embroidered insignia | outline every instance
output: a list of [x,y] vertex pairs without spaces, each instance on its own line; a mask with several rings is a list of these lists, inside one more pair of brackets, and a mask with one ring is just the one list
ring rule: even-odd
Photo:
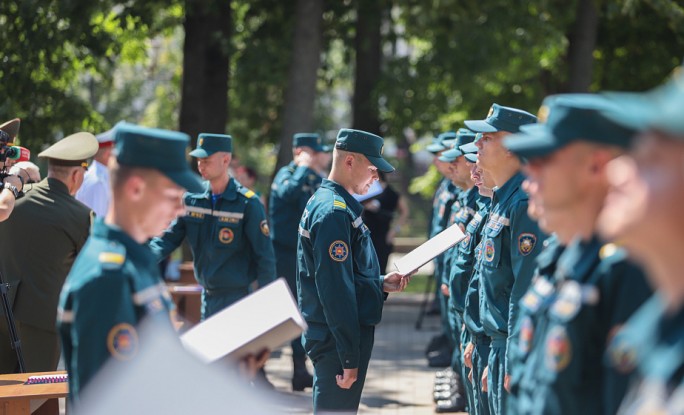
[[461,241],[461,246],[465,249],[468,247],[471,239],[471,235],[470,233],[466,233],[466,237]]
[[98,257],[99,263],[107,263],[111,264],[120,265],[125,261],[125,257],[122,253],[106,252],[101,252]]
[[109,332],[107,339],[107,346],[110,353],[113,357],[119,360],[130,360],[136,355],[138,348],[138,336],[134,327],[127,323],[120,323],[113,327]]
[[190,211],[187,212],[187,213],[190,217],[195,218],[202,219],[204,218],[204,214],[196,212]]
[[346,203],[345,203],[341,201],[336,200],[333,202],[333,206],[337,208],[344,209],[342,210],[346,209],[347,206]]
[[490,108],[486,118],[488,118],[493,115],[494,111],[494,107],[493,106],[491,107]]
[[564,282],[560,290],[559,294],[550,311],[553,315],[565,321],[568,321],[574,317],[580,310],[582,303],[582,289],[579,283],[576,281],[569,280]]
[[539,110],[537,115],[538,121],[538,123],[545,123],[548,117],[549,113],[549,107],[544,105],[539,108]]
[[637,356],[636,351],[627,339],[627,337],[621,329],[622,325],[617,325],[609,332],[609,343],[608,352],[613,366],[620,372],[626,374],[631,373],[636,366]]
[[233,231],[229,228],[222,228],[219,232],[218,237],[220,242],[224,244],[229,244],[233,241],[234,237],[234,235]]
[[200,148],[203,144],[204,138],[200,138],[198,142],[198,146],[200,146]]
[[528,311],[535,312],[538,308],[541,303],[541,299],[534,290],[529,290],[525,295],[522,300],[522,304]]
[[226,217],[218,217],[218,221],[224,223],[238,223],[239,221],[240,220],[236,218]]
[[380,150],[380,154],[383,155],[384,151],[384,145],[382,145]]
[[533,250],[536,244],[537,240],[536,234],[528,233],[521,233],[518,238],[518,248],[520,253],[524,256],[529,255]]
[[476,261],[479,261],[481,257],[482,251],[482,241],[479,242],[475,249],[475,255]]
[[266,236],[270,236],[270,232],[268,224],[266,220],[262,220],[260,224],[260,228],[262,233]]
[[255,196],[255,192],[251,190],[248,190],[248,191],[244,193],[244,196],[248,198],[251,198]]
[[487,239],[485,243],[484,250],[484,257],[487,262],[491,262],[494,260],[495,252],[494,243],[492,239]]
[[526,355],[530,350],[534,333],[534,326],[532,320],[530,316],[525,316],[521,323],[521,327],[519,339],[519,348],[522,353]]
[[599,251],[599,258],[603,260],[615,254],[618,250],[619,249],[617,245],[612,243],[608,243],[601,247]]
[[570,343],[565,328],[557,325],[552,328],[549,333],[546,340],[546,347],[545,364],[548,369],[555,372],[559,372],[567,367],[571,360],[572,352]]
[[330,257],[334,260],[338,262],[342,262],[346,260],[349,252],[347,244],[343,241],[337,240],[330,245],[329,250]]

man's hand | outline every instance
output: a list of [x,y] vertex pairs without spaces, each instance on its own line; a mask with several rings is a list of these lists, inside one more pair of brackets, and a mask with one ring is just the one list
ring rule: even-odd
[[336,375],[337,384],[340,388],[345,389],[350,389],[357,379],[358,375],[358,368],[352,369],[343,369],[343,375]]
[[464,359],[464,363],[467,367],[472,369],[472,355],[474,348],[474,344],[472,343],[468,343],[463,354]]
[[504,387],[506,391],[510,393],[511,392],[510,387],[510,376],[509,374],[505,374],[504,381]]
[[34,163],[27,161],[23,161],[17,163],[10,168],[9,173],[11,175],[16,175],[21,177],[25,183],[33,182],[37,183],[41,180],[40,171],[38,167]]
[[299,154],[295,156],[294,160],[296,165],[298,166],[309,167],[313,164],[313,157],[311,153],[306,149],[302,149],[302,150]]
[[246,378],[250,380],[254,378],[256,374],[266,363],[270,356],[270,351],[264,348],[257,356],[251,354],[245,357],[238,362],[238,367],[241,374]]
[[443,295],[446,297],[450,297],[450,293],[449,286],[446,284],[441,284],[441,288],[440,286]]
[[388,292],[399,292],[403,291],[410,281],[411,276],[413,273],[405,276],[398,273],[399,272],[394,271],[386,275],[383,280],[383,291]]
[[488,366],[484,368],[483,374],[481,379],[482,383],[482,391],[485,393],[489,392],[488,391],[487,381],[488,379]]

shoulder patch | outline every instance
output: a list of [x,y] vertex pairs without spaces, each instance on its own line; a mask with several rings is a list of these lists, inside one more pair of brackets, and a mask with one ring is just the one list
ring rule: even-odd
[[125,253],[121,252],[104,251],[99,254],[98,260],[104,270],[105,269],[112,270],[121,268],[126,258]]
[[572,348],[566,329],[562,326],[557,325],[551,329],[546,339],[546,347],[545,366],[550,370],[557,373],[566,368],[572,359]]
[[537,236],[531,233],[523,233],[518,236],[518,250],[521,255],[526,256],[530,254],[534,249],[536,245],[537,240]]
[[109,332],[107,338],[107,347],[111,355],[118,360],[131,360],[137,354],[138,348],[138,335],[136,329],[131,325],[127,323],[121,323],[114,326]]
[[329,250],[329,255],[334,261],[341,262],[345,261],[347,259],[349,251],[348,246],[345,241],[337,240],[330,245]]
[[334,197],[333,206],[335,209],[342,210],[346,210],[347,206],[347,205],[343,198],[338,195],[335,194]]
[[238,185],[238,191],[247,198],[249,199],[254,197],[257,194],[252,190],[250,189],[240,185],[239,187]]
[[266,236],[270,236],[270,230],[267,221],[265,219],[260,222],[260,228],[262,233]]

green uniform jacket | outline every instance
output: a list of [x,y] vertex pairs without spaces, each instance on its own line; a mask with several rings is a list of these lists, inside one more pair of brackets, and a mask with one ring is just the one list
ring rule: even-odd
[[110,357],[122,362],[133,360],[139,348],[139,339],[136,326],[145,316],[152,315],[163,320],[170,326],[169,312],[173,304],[160,275],[156,257],[146,245],[139,244],[118,228],[110,226],[99,220],[94,224],[91,236],[76,260],[61,292],[57,326],[60,334],[64,358],[69,377],[70,398],[78,401],[79,394]]
[[54,331],[60,291],[75,259],[89,235],[91,220],[91,210],[69,194],[67,186],[60,180],[52,178],[46,178],[26,192],[25,196],[17,201],[11,216],[0,224],[0,252],[4,253],[0,265],[4,279],[14,286],[19,282],[13,308],[15,320],[46,330]]
[[361,219],[362,206],[343,187],[332,181],[324,179],[321,186],[309,201],[301,219],[299,230],[297,273],[298,299],[300,309],[309,326],[305,336],[315,340],[323,340],[328,332],[332,333],[343,368],[359,368],[360,326],[375,326],[381,319],[384,297],[382,288],[383,282],[376,253],[370,238],[370,232]]
[[628,320],[623,329],[613,337],[607,355],[612,366],[622,373],[628,373],[634,370],[633,386],[621,405],[621,414],[680,414],[684,405],[684,307],[674,311],[667,310],[661,296],[656,294],[649,300]]
[[465,304],[465,297],[469,280],[472,273],[474,262],[474,250],[478,238],[472,237],[480,233],[484,224],[483,218],[481,213],[477,212],[477,203],[480,198],[477,187],[474,187],[459,194],[461,208],[452,215],[454,223],[461,224],[466,237],[446,254],[450,259],[447,263],[446,270],[448,274],[448,281],[450,289],[450,299],[451,303],[459,313],[463,312]]
[[[448,179],[444,178],[434,196],[432,219],[429,237],[431,238],[443,231],[447,227],[453,206],[456,204],[455,211],[460,210],[460,205],[457,205],[461,190]],[[446,253],[442,253],[435,258],[435,277],[438,287],[443,283],[447,283],[448,273],[445,269],[444,259]]]
[[189,193],[185,195],[186,214],[178,219],[159,237],[151,240],[151,247],[160,259],[168,255],[186,239],[193,254],[195,275],[200,284],[210,293],[214,291],[220,293],[247,289],[252,281],[258,280],[259,286],[263,286],[274,280],[276,274],[273,248],[263,206],[254,192],[244,187],[232,178],[225,190],[213,206],[211,191],[207,182],[207,190],[203,193]]
[[530,219],[527,214],[528,196],[520,187],[525,177],[520,173],[516,173],[502,186],[494,191],[491,210],[486,226],[483,230],[482,247],[482,259],[479,263],[480,283],[480,317],[486,334],[493,338],[508,337],[507,345],[518,335],[515,330],[519,312],[519,300],[529,287],[536,266],[535,259],[540,251],[545,235],[541,233],[536,222]]
[[484,335],[484,330],[480,319],[479,296],[479,274],[477,270],[482,259],[481,243],[482,231],[488,219],[491,199],[486,197],[481,197],[478,203],[478,209],[477,213],[481,218],[478,223],[471,222],[465,239],[461,241],[459,249],[470,250],[473,262],[471,271],[468,276],[468,284],[464,300],[464,324],[471,335]]
[[[652,294],[643,274],[638,268],[626,261],[626,254],[611,244],[602,249],[603,243],[596,238],[586,242],[576,241],[568,245],[558,260],[552,284],[546,288],[547,299],[543,300],[534,323],[528,322],[520,339],[532,339],[533,348],[529,350],[520,384],[519,413],[544,414],[615,414],[627,390],[629,377],[605,365],[604,354],[610,339],[632,314]],[[539,300],[528,296],[521,305],[532,310]],[[524,344],[519,351],[525,352]]]
[[309,199],[320,186],[322,179],[316,172],[309,168],[303,166],[299,167],[292,162],[278,171],[271,186],[271,191],[269,199],[269,213],[271,229],[271,238],[274,243],[296,251],[297,245],[297,232],[302,213]]

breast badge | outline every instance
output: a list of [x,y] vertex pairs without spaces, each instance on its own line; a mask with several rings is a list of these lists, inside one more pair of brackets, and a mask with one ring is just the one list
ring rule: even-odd
[[234,239],[234,235],[233,231],[229,228],[222,228],[219,232],[218,237],[220,242],[224,244],[230,244]]

